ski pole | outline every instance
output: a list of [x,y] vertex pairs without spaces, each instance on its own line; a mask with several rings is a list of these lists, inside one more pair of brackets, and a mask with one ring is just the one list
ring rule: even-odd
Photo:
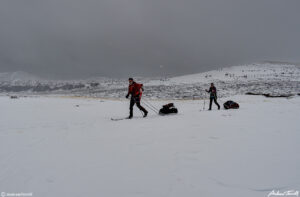
[[145,102],[157,111],[159,111],[155,106],[150,103],[152,102],[147,101],[149,100],[144,99]]
[[157,112],[155,113],[159,113],[159,110],[152,105],[150,103],[150,108],[151,106],[154,110],[155,111]]
[[145,103],[143,103],[145,106],[155,113],[156,113],[158,112]]
[[152,105],[151,104],[148,100],[144,99],[143,98],[143,102],[149,106],[150,106],[152,107],[150,108],[157,109]]
[[155,113],[158,113],[158,111],[149,105],[145,102],[143,102],[143,104]]
[[145,106],[146,106],[156,113],[157,113],[160,111],[157,109],[152,105],[148,102],[147,101],[146,99],[142,99],[144,100],[142,101]]

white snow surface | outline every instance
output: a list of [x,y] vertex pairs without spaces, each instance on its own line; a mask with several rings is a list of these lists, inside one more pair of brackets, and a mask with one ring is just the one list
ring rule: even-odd
[[[300,190],[300,118],[300,97],[296,96],[290,99],[280,98],[275,99],[258,96],[234,96],[220,100],[234,100],[240,104],[240,110],[216,110],[215,105],[212,111],[202,111],[204,101],[174,101],[180,114],[169,116],[159,116],[150,111],[148,118],[138,118],[142,115],[135,109],[135,120],[111,121],[111,117],[125,117],[128,113],[128,100],[108,100],[61,97],[29,97],[14,99],[0,96],[0,159],[0,192],[33,192],[33,196],[52,197],[73,197],[92,196],[115,197],[184,197],[197,197],[201,196],[212,197],[220,196],[225,197],[265,197],[273,190]],[[157,108],[170,101],[151,101]]]

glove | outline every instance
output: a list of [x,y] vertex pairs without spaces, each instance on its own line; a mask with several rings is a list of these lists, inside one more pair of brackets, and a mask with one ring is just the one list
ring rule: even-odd
[[127,100],[129,97],[128,93],[126,96]]

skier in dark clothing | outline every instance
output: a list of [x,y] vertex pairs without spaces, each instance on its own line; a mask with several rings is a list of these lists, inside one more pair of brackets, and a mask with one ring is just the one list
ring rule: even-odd
[[143,84],[139,84],[134,81],[133,78],[129,78],[129,82],[128,93],[126,96],[126,98],[129,98],[129,95],[131,95],[130,104],[130,114],[128,118],[131,119],[133,116],[133,108],[134,104],[144,113],[143,117],[146,117],[148,113],[148,111],[143,107],[140,104],[141,99],[142,95],[143,88]]
[[218,110],[220,110],[220,106],[217,101],[217,92],[216,88],[212,82],[210,87],[209,90],[205,90],[209,93],[210,93],[210,99],[209,110],[211,110],[212,105],[212,101],[214,101],[214,103],[218,106]]

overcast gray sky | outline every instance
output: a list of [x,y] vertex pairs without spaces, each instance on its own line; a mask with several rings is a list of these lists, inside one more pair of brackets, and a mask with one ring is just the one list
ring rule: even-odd
[[264,60],[274,60],[300,62],[300,0],[150,0],[0,0],[0,72],[15,71],[25,71],[45,77],[56,78],[83,78],[93,76],[105,76],[118,77],[137,76],[178,75],[203,71],[236,64],[254,62]]

